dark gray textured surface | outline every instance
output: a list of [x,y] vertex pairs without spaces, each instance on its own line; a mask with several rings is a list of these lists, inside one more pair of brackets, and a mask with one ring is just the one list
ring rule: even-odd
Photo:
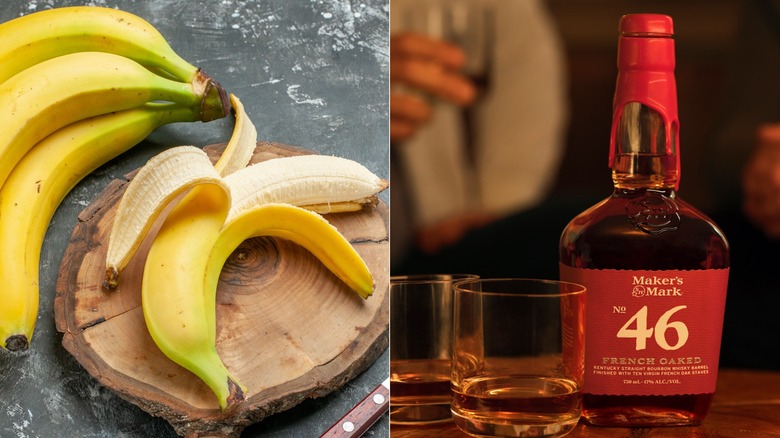
[[[239,96],[258,130],[259,139],[309,148],[323,154],[339,155],[361,162],[381,177],[388,178],[388,0],[211,0],[197,3],[189,0],[132,1],[128,0],[47,0],[27,1],[9,0],[0,5],[0,22],[28,13],[58,6],[85,5],[115,7],[141,15],[157,27],[178,53],[216,78],[227,90]],[[40,285],[41,299],[38,324],[30,350],[18,356],[0,350],[0,438],[55,437],[174,437],[173,429],[164,421],[149,415],[97,383],[61,346],[61,336],[55,329],[53,313],[54,287],[60,262],[79,212],[111,181],[142,165],[150,156],[171,145],[190,144],[200,146],[227,141],[232,125],[228,119],[205,124],[195,123],[163,127],[143,143],[86,178],[66,198],[52,220],[42,252]],[[388,375],[389,354],[385,351],[371,368],[335,393],[312,400],[246,428],[243,437],[317,437]],[[390,435],[387,414],[365,436],[384,437]]]

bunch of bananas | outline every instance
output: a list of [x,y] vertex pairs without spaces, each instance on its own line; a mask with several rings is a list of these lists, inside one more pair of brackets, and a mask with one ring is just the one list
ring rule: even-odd
[[0,24],[0,119],[5,124],[0,132],[0,280],[0,347],[13,351],[27,350],[32,337],[37,317],[39,297],[38,283],[40,251],[49,221],[60,202],[81,178],[138,143],[159,126],[175,122],[215,120],[226,116],[230,109],[226,93],[218,83],[176,54],[163,37],[150,23],[130,13],[104,7],[65,7],[34,13]]
[[[216,294],[219,275],[228,256],[247,238],[259,236],[272,236],[287,239],[306,248],[348,286],[365,299],[373,293],[374,281],[364,261],[342,234],[317,212],[360,210],[367,203],[376,202],[376,194],[388,187],[386,182],[355,161],[332,156],[308,155],[274,159],[247,166],[256,145],[257,134],[239,99],[230,95],[237,122],[224,152],[215,165],[201,149],[191,146],[171,148],[150,159],[129,184],[119,204],[109,237],[105,287],[119,287],[119,275],[163,210],[174,203],[153,240],[144,266],[141,295],[144,318],[151,337],[165,355],[203,380],[215,394],[222,410],[227,409],[246,398],[247,389],[226,368],[216,351]],[[172,169],[183,169],[176,176],[172,176]]]
[[216,352],[216,292],[219,275],[225,260],[244,239],[263,235],[288,239],[309,249],[325,266],[365,299],[373,293],[374,281],[365,263],[347,240],[319,213],[357,210],[377,201],[376,196],[388,183],[352,160],[319,155],[279,158],[248,166],[257,142],[257,133],[238,98],[228,94],[218,83],[177,55],[154,26],[133,14],[103,7],[66,7],[34,13],[0,24],[0,118],[6,123],[0,134],[0,277],[0,347],[14,352],[28,349],[37,317],[39,295],[38,284],[40,252],[48,224],[58,205],[76,183],[93,170],[137,144],[159,126],[173,122],[208,121],[227,116],[232,109],[236,117],[233,133],[221,158],[214,165],[200,148],[189,146],[173,147],[151,159],[132,180],[118,207],[108,244],[105,288],[118,288],[120,274],[158,217],[174,201],[152,243],[143,272],[142,305],[148,331],[165,356],[197,375],[213,390],[223,410],[244,399],[247,390],[225,367]]

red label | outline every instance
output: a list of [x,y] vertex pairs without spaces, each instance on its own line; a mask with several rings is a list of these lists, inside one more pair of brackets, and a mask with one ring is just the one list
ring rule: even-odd
[[585,393],[604,395],[667,395],[713,393],[715,389],[729,270],[652,271],[604,270],[573,268],[560,264],[561,280],[582,284],[586,287],[585,364]]

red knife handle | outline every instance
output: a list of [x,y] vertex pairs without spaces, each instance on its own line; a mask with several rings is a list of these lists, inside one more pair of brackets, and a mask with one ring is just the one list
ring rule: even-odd
[[389,408],[389,390],[384,385],[380,384],[320,437],[323,438],[354,438],[362,436]]

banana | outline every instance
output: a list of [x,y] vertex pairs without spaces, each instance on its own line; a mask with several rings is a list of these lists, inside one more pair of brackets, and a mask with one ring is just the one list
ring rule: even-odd
[[112,228],[110,233],[106,261],[106,275],[103,283],[104,289],[114,289],[118,286],[120,272],[127,264],[139,246],[155,220],[175,196],[207,179],[216,179],[246,166],[251,159],[257,140],[256,128],[246,114],[243,105],[238,97],[231,94],[230,100],[235,116],[233,132],[223,154],[213,166],[206,155],[192,146],[174,147],[160,153],[143,166],[128,187],[119,204]]
[[224,177],[225,183],[230,187],[233,203],[228,218],[230,220],[250,206],[268,203],[286,203],[304,207],[322,213],[358,210],[375,199],[375,195],[387,187],[388,183],[357,162],[342,157],[319,155],[302,155],[277,158],[253,164]]
[[0,292],[0,346],[13,351],[26,350],[32,338],[38,309],[38,283],[40,250],[50,220],[60,202],[79,180],[104,163],[125,151],[142,140],[157,127],[169,123],[195,120],[199,116],[193,109],[172,104],[153,104],[90,118],[74,123],[56,131],[35,145],[13,170],[0,190],[0,258],[0,279],[4,286]]
[[[231,221],[223,225],[217,237],[208,259],[205,273],[202,293],[207,296],[216,296],[220,274],[225,263],[234,250],[246,239],[263,236],[275,237],[289,240],[305,248],[317,258],[334,274],[365,300],[373,293],[374,286],[373,278],[367,266],[360,256],[339,231],[324,218],[315,212],[288,204],[265,204],[246,209]],[[216,312],[209,312],[207,323],[216,339]]]
[[142,284],[142,308],[148,330],[155,343],[167,357],[193,373],[206,383],[216,396],[221,409],[225,410],[244,399],[246,390],[223,364],[216,350],[216,290],[204,291],[204,275],[210,254],[230,206],[230,195],[228,189],[220,180],[195,186],[173,209],[165,219],[151,246],[145,263]]
[[[233,200],[228,217],[229,221],[252,206],[270,203],[286,203],[310,209],[310,204],[320,204],[324,213],[334,212],[336,204],[353,206],[339,211],[354,211],[359,209],[380,191],[387,187],[387,182],[377,177],[362,165],[353,161],[336,157],[317,155],[307,155],[272,159],[246,167],[221,178],[229,189]],[[210,179],[217,177],[209,171],[204,157],[194,162],[195,157],[187,157],[179,153],[179,148],[194,148],[193,146],[167,149],[155,161],[147,164],[148,169],[143,175],[139,173],[128,186],[128,190],[121,199],[109,238],[104,286],[109,289],[116,288],[120,274],[144,238],[149,228],[173,197],[196,182],[196,178],[208,174]],[[193,173],[176,175],[169,170],[162,169],[154,171],[159,162],[172,155],[180,155],[179,168],[193,169]],[[155,191],[153,196],[144,194],[142,186]]]
[[[320,204],[353,202],[374,196],[388,184],[357,163],[334,157],[316,156],[312,159],[301,160],[296,157],[268,160],[272,165],[244,167],[255,147],[257,133],[237,97],[230,96],[236,115],[236,123],[231,140],[216,165],[212,165],[205,152],[193,146],[171,148],[152,158],[131,181],[119,204],[109,239],[105,286],[115,287],[119,274],[148,232],[152,224],[169,205],[173,205],[153,239],[145,261],[142,283],[142,307],[147,328],[154,342],[168,358],[198,376],[214,393],[223,411],[244,400],[247,390],[228,370],[216,350],[216,294],[219,275],[224,262],[237,245],[248,237],[266,235],[289,239],[307,248],[330,270],[364,298],[370,297],[374,287],[373,279],[365,263],[347,240],[319,214],[286,203]],[[234,191],[242,195],[241,204],[234,203]],[[270,172],[271,178],[258,177],[255,173]],[[179,200],[174,199],[189,189]]]
[[288,239],[308,249],[330,270],[365,299],[373,292],[374,282],[368,268],[353,247],[336,229],[317,213],[287,204],[266,204],[246,209],[225,224],[230,204],[230,194],[225,183],[208,182],[198,185],[188,192],[165,219],[160,230],[154,238],[144,266],[142,285],[142,307],[147,327],[155,343],[166,356],[203,380],[214,393],[222,410],[228,409],[245,398],[247,390],[227,369],[216,350],[216,294],[220,272],[227,258],[238,245],[247,238],[258,236],[273,236]]
[[257,140],[257,131],[245,112],[243,105],[237,97],[231,94],[230,101],[234,109],[235,121],[233,132],[224,152],[213,166],[204,152],[194,147],[188,146],[174,147],[160,153],[143,166],[128,187],[119,204],[113,225],[109,237],[106,268],[106,275],[103,285],[105,289],[114,289],[118,286],[120,273],[140,245],[152,224],[172,199],[182,192],[210,179],[216,179],[246,166],[251,159]]
[[[358,163],[344,158],[317,155],[277,158],[246,167],[256,146],[257,132],[252,122],[247,116],[239,99],[231,94],[236,121],[230,140],[224,152],[215,165],[230,189],[233,200],[232,215],[259,203],[289,203],[322,213],[358,210],[375,199],[375,195],[387,187],[387,181],[380,178]],[[197,175],[215,177],[203,157],[195,157],[192,151],[186,157],[176,147],[163,152],[144,167],[129,185],[119,204],[109,238],[104,287],[112,289],[117,287],[121,272],[133,255],[153,223],[173,197],[196,182]],[[165,169],[155,170],[159,163],[171,156],[177,157],[179,167],[193,169],[191,174],[176,174]],[[146,186],[155,191],[155,196],[145,195],[141,188]]]
[[0,132],[0,187],[4,182],[11,170],[30,147],[55,130],[82,119],[106,113],[135,107],[151,101],[171,101],[200,111],[201,121],[204,113],[226,112],[220,98],[201,94],[189,84],[181,83],[160,77],[130,59],[117,55],[99,52],[80,52],[65,55],[39,63],[14,76],[0,85],[0,119],[5,124]]
[[129,184],[119,203],[110,233],[107,254],[105,289],[113,289],[117,287],[120,273],[142,242],[155,220],[176,196],[203,183],[223,184],[220,176],[204,151],[194,146],[180,146],[167,149],[151,158],[138,172]]
[[[145,262],[142,284],[142,307],[147,327],[155,343],[166,356],[202,379],[216,395],[220,408],[224,410],[243,400],[247,390],[227,369],[216,351],[216,294],[220,271],[230,253],[246,238],[257,236],[274,236],[288,239],[307,248],[329,269],[362,297],[367,298],[373,291],[373,278],[360,256],[345,238],[323,218],[316,213],[287,204],[266,204],[244,210],[232,220],[224,223],[232,204],[230,192],[223,179],[213,179],[193,187],[165,218],[159,232],[155,235]],[[139,173],[131,183],[159,184],[160,180]],[[165,172],[157,172],[156,176],[164,178]]]
[[366,300],[373,292],[374,286],[373,278],[365,263],[346,238],[322,216],[312,211],[288,204],[272,203],[259,205],[243,210],[223,225],[210,256],[208,267],[206,273],[206,291],[215,289],[222,268],[229,255],[245,240],[253,237],[264,236],[279,237],[293,242],[304,247],[322,262],[335,275]]
[[0,41],[4,41],[0,49],[0,83],[31,66],[52,58],[66,54],[87,51],[109,52],[130,58],[159,74],[181,82],[191,82],[203,73],[182,58],[173,50],[160,32],[144,19],[128,12],[106,7],[72,6],[50,9],[25,15],[0,24]]

